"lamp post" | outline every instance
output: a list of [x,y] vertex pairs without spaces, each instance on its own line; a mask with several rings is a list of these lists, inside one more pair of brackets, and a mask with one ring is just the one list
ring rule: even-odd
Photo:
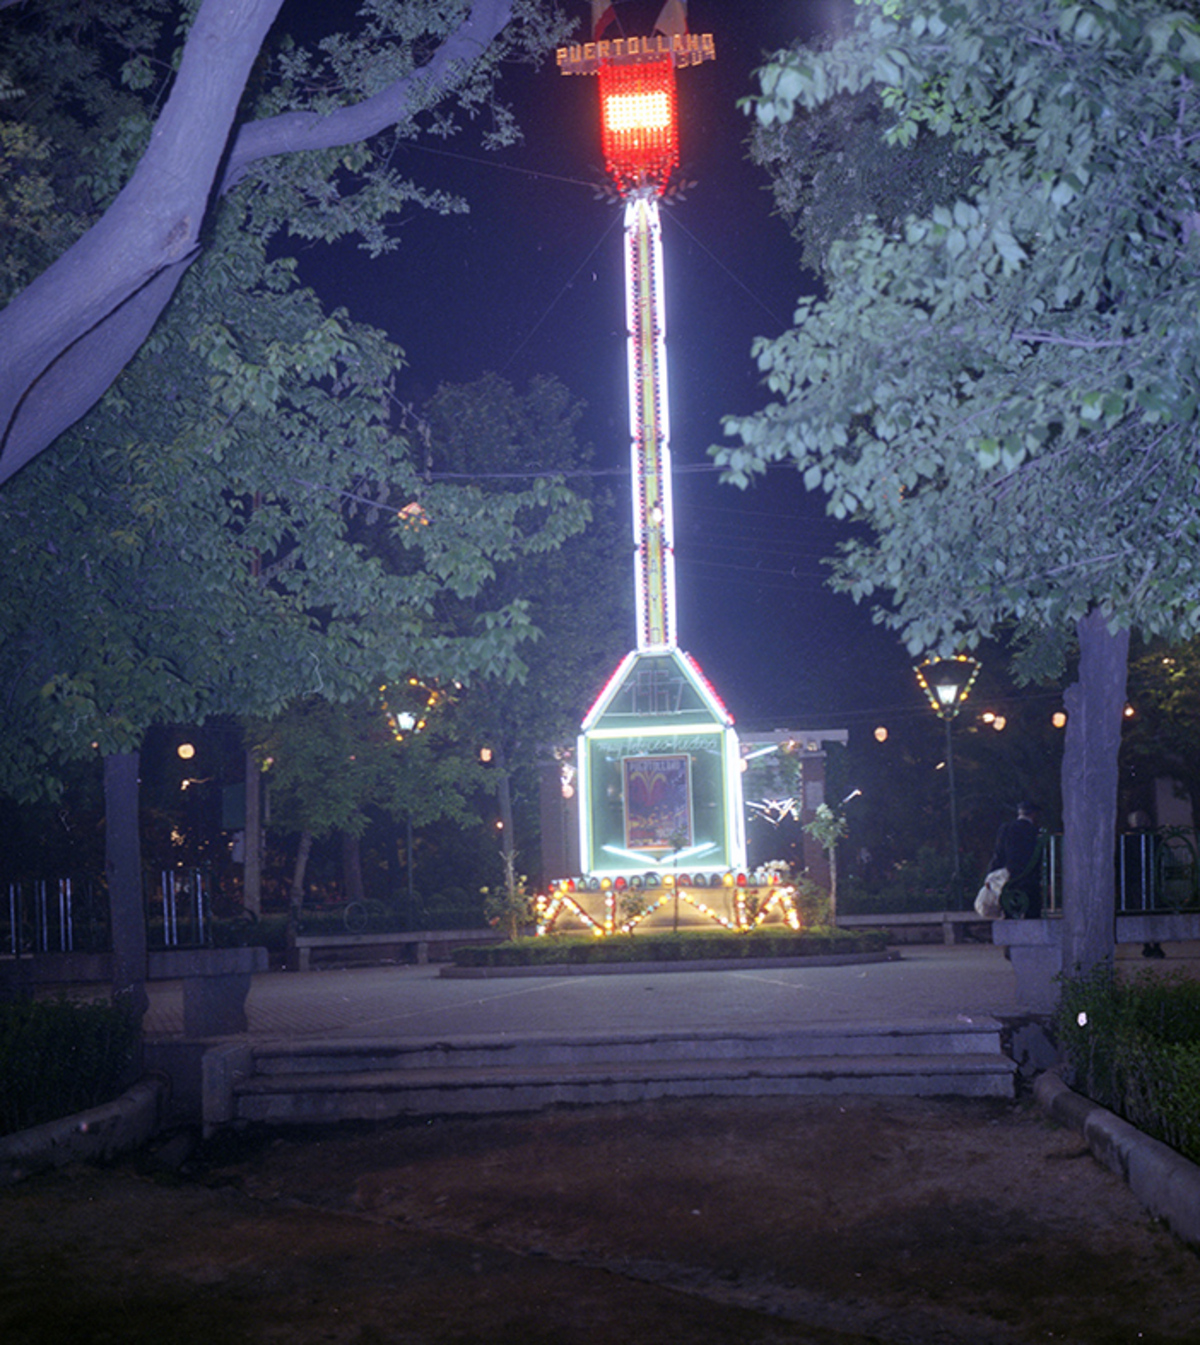
[[962,654],[944,658],[930,658],[915,667],[916,676],[935,713],[945,723],[946,743],[946,762],[949,785],[952,856],[952,880],[956,887],[960,876],[960,863],[957,818],[957,805],[952,746],[952,722],[965,702],[982,665],[977,660]]

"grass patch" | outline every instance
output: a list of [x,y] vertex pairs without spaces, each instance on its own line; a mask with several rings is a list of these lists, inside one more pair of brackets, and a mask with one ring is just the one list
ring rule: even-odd
[[697,962],[727,959],[806,957],[834,954],[871,953],[885,951],[889,942],[885,932],[813,929],[800,932],[764,929],[745,933],[697,931],[654,933],[599,938],[590,934],[518,939],[494,945],[456,949],[452,954],[455,965],[469,967],[656,962]]

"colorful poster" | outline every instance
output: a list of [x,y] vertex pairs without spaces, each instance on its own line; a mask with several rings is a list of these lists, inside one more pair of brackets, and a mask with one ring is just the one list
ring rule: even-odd
[[626,848],[633,850],[649,850],[669,854],[692,845],[689,757],[685,754],[623,758]]

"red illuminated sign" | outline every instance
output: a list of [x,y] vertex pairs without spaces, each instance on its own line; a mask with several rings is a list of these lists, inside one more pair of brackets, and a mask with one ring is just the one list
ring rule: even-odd
[[661,194],[678,162],[678,135],[674,62],[669,57],[651,62],[628,64],[604,64],[599,71],[603,147],[607,170],[623,193],[650,185]]

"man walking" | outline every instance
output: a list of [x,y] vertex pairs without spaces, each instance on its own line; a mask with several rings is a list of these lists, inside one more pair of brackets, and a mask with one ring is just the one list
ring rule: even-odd
[[1000,827],[988,871],[1006,867],[1010,875],[1001,898],[1002,907],[1009,917],[1040,918],[1042,906],[1041,867],[1041,834],[1037,821],[1038,808],[1032,802],[1022,802],[1018,807],[1016,818]]

